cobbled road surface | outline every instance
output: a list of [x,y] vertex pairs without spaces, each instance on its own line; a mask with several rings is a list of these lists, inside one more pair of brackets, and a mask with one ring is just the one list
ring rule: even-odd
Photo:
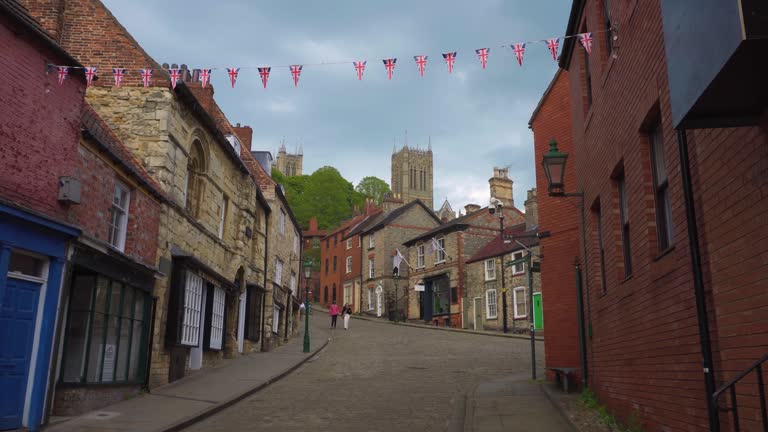
[[[353,431],[358,432],[389,431],[415,431],[419,432],[463,430],[466,400],[478,383],[492,381],[504,376],[530,377],[530,340],[496,337],[425,329],[352,319],[350,329],[345,332],[339,319],[339,328],[331,332],[331,341],[319,355],[283,379],[211,417],[186,429],[190,431]],[[539,371],[543,370],[543,342],[537,342],[537,360]]]

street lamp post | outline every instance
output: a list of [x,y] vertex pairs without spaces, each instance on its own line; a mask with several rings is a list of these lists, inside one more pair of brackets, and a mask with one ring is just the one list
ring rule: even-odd
[[313,264],[311,260],[307,259],[304,263],[305,289],[305,330],[303,344],[303,353],[310,353],[310,345],[309,322],[309,293],[311,270]]
[[[504,256],[502,253],[501,258],[501,288],[502,298],[503,320],[503,334],[508,332],[507,293],[506,292],[504,272]],[[492,215],[498,211],[498,216],[500,224],[500,230],[502,242],[504,241],[504,221],[503,204],[500,200],[493,198],[489,206],[489,213]],[[513,328],[514,326],[514,320],[513,322]]]
[[399,318],[398,305],[399,301],[398,296],[399,292],[398,287],[398,281],[400,277],[399,274],[399,270],[396,266],[393,270],[393,281],[395,289],[394,304],[395,309],[394,312],[394,322],[397,323]]

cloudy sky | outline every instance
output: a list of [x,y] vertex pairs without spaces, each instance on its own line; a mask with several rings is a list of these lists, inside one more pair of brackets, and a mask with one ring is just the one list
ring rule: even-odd
[[[242,67],[235,89],[231,89],[225,71],[214,71],[215,97],[231,122],[250,125],[254,130],[253,150],[275,150],[284,136],[290,150],[303,143],[305,174],[328,164],[339,169],[343,176],[354,183],[371,174],[390,182],[390,158],[394,144],[402,146],[407,129],[409,145],[426,147],[430,135],[434,156],[435,206],[448,197],[455,210],[470,202],[487,204],[489,194],[487,181],[494,166],[509,166],[517,205],[521,209],[528,189],[534,186],[533,138],[526,122],[557,68],[544,44],[528,44],[522,68],[516,62],[509,44],[563,35],[570,7],[570,0],[404,0],[370,1],[336,0],[326,1],[298,0],[292,1],[102,0],[158,63],[184,63],[192,67]],[[311,66],[322,63],[350,62],[368,60],[363,81],[358,81],[351,63]],[[476,48],[491,47],[487,70],[482,69],[474,52]],[[458,51],[454,72],[450,75],[440,53]],[[291,64],[306,64],[296,89],[287,66]],[[381,58],[398,58],[392,81],[388,81]],[[273,66],[267,89],[263,89],[256,66]],[[429,55],[424,78],[419,76],[413,55]]]

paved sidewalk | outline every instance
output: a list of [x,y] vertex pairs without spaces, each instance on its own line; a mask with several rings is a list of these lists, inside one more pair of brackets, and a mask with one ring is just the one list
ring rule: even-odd
[[310,319],[311,353],[303,354],[303,322],[301,333],[286,344],[270,352],[261,352],[226,361],[219,367],[201,371],[170,384],[152,390],[151,394],[142,394],[136,397],[84,415],[53,424],[45,428],[45,432],[67,432],[84,431],[114,432],[118,431],[155,432],[178,431],[211,415],[258,391],[288,374],[310,359],[330,342],[325,315],[314,313]]
[[524,374],[517,374],[500,378],[491,382],[483,382],[467,395],[464,428],[464,432],[490,432],[513,431],[540,432],[576,432],[575,428],[560,410],[545,394],[541,383],[530,380],[530,375]]

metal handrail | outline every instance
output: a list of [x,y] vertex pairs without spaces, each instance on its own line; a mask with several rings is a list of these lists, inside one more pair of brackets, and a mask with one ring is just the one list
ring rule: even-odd
[[740,432],[740,423],[739,419],[737,398],[735,387],[738,382],[749,374],[754,371],[757,373],[757,378],[758,394],[760,399],[761,417],[764,432],[768,432],[768,417],[766,407],[765,389],[763,381],[762,364],[768,360],[768,354],[766,354],[722,387],[713,393],[712,400],[714,406],[718,406],[718,401],[721,395],[727,391],[729,391],[731,399],[731,407],[725,409],[732,412],[734,432]]

